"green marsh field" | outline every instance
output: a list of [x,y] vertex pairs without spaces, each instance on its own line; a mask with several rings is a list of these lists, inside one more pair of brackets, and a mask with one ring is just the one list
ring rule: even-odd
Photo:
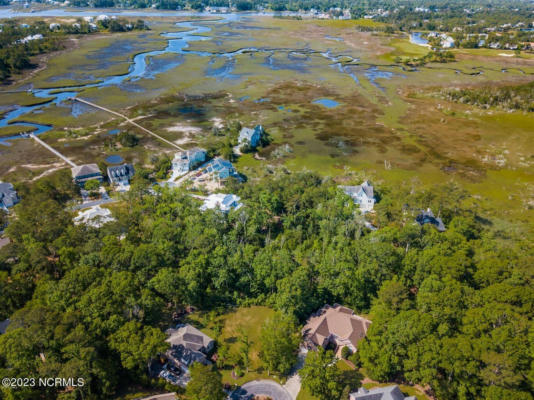
[[[258,157],[244,155],[236,161],[237,168],[250,178],[260,177],[273,168],[282,167],[292,170],[313,170],[344,183],[364,176],[383,186],[412,185],[429,186],[453,180],[478,196],[481,206],[489,213],[515,225],[519,231],[532,231],[534,199],[534,115],[523,112],[481,108],[445,101],[438,95],[442,89],[531,82],[534,71],[534,56],[523,52],[520,56],[507,57],[494,50],[453,50],[457,61],[410,68],[398,63],[398,58],[422,57],[428,49],[410,43],[408,35],[360,31],[370,21],[300,21],[265,17],[243,16],[239,18],[148,18],[151,30],[89,37],[77,41],[73,49],[61,52],[50,58],[46,67],[27,80],[13,85],[8,90],[25,89],[30,82],[35,90],[71,87],[75,95],[135,118],[144,126],[184,147],[213,146],[221,140],[212,129],[238,120],[244,126],[263,125],[272,139],[271,145],[259,151]],[[138,132],[113,115],[85,107],[74,106],[66,100],[17,117],[14,121],[52,125],[41,138],[77,162],[102,162],[111,154],[120,154],[126,161],[148,166],[156,156],[173,153],[173,149]],[[30,180],[59,162],[52,154],[25,139],[17,139],[0,146],[0,179],[5,180]],[[4,113],[18,106],[35,104],[47,100],[23,93],[0,93],[0,105]],[[192,26],[204,28],[178,52],[166,51],[171,33],[187,32]],[[110,144],[109,132],[115,130],[135,132],[141,139],[139,145],[130,149]],[[109,77],[128,76],[134,58],[142,52],[154,52],[147,56],[144,73],[100,86]],[[20,126],[0,127],[0,137],[19,133]],[[314,101],[328,99],[327,106]],[[182,21],[192,21],[192,25],[183,26]]]

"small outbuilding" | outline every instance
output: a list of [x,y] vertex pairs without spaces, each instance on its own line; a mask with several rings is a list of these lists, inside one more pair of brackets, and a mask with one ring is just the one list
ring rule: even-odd
[[441,218],[437,217],[435,217],[431,209],[429,208],[425,211],[421,211],[416,218],[416,222],[420,225],[422,226],[426,224],[430,224],[434,226],[439,232],[443,232],[447,230]]

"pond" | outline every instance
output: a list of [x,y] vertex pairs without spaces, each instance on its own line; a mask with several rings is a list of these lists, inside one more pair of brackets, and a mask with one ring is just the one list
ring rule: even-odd
[[325,107],[330,108],[334,108],[338,106],[340,104],[336,101],[331,99],[325,98],[321,98],[323,99],[318,99],[313,101],[314,104],[319,104]]
[[329,35],[325,35],[325,39],[330,40],[341,42],[345,40],[344,39],[340,37],[331,36]]
[[410,42],[417,45],[424,46],[429,46],[428,41],[427,39],[422,37],[422,32],[414,32],[410,34]]
[[119,155],[111,155],[106,158],[106,162],[112,164],[118,164],[122,162],[123,160],[123,158]]

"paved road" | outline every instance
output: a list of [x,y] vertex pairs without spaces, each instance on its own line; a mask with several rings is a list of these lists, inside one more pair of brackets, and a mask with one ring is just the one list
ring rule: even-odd
[[148,397],[141,399],[138,400],[175,400],[176,398],[176,393],[165,393],[167,394],[162,394]]
[[257,395],[263,395],[268,396],[274,400],[292,400],[292,396],[282,386],[275,382],[270,380],[256,380],[247,383],[234,391],[230,396],[230,400],[250,400]]
[[112,110],[83,99],[75,97],[71,100],[80,102],[93,107],[107,112],[122,118],[132,125],[151,135],[168,144],[184,152],[183,148],[168,140],[164,138],[145,128],[137,123],[133,120],[124,115]]
[[94,206],[111,203],[118,201],[111,198],[106,198],[108,199],[103,199],[87,202],[73,206],[71,210],[79,210],[92,207]]

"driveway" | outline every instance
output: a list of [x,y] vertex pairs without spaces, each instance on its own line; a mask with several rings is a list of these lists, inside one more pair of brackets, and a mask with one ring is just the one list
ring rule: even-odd
[[293,400],[297,400],[296,399],[301,388],[301,379],[298,373],[300,369],[304,366],[305,359],[308,351],[304,346],[301,346],[299,350],[297,362],[293,368],[289,377],[284,387],[291,396]]
[[268,396],[274,400],[292,400],[292,396],[282,386],[275,382],[270,380],[256,380],[247,383],[234,391],[230,396],[230,400],[250,400],[257,395],[263,395]]
[[101,199],[93,201],[91,201],[76,205],[72,207],[72,210],[78,210],[92,207],[94,206],[106,204],[116,202],[117,200],[112,199],[108,197],[107,199]]
[[168,393],[164,394],[156,395],[144,398],[138,400],[175,400],[176,398],[176,393]]

